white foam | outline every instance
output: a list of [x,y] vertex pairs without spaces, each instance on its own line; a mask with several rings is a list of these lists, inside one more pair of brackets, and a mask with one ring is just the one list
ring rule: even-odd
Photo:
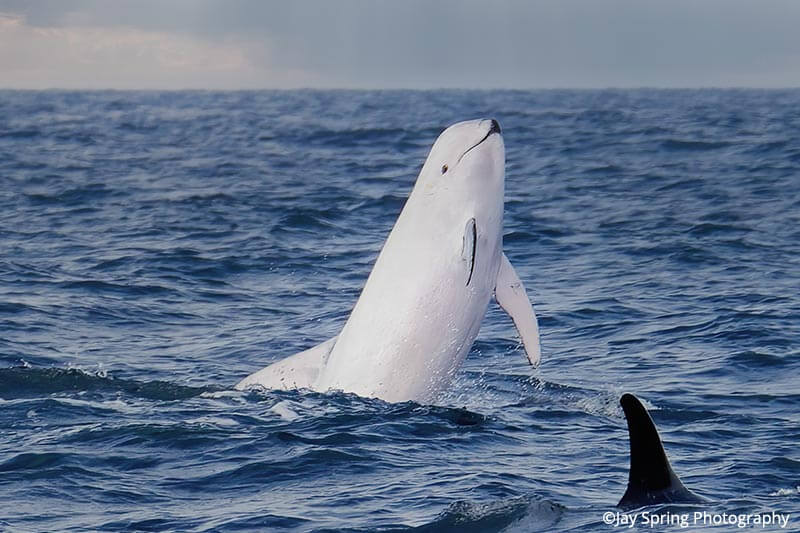
[[291,403],[288,401],[284,400],[279,402],[270,408],[270,411],[278,415],[284,420],[291,422],[299,418],[299,415],[293,410],[289,406]]
[[793,489],[789,488],[783,488],[769,494],[771,496],[791,496],[795,495],[800,494],[800,486],[798,486]]

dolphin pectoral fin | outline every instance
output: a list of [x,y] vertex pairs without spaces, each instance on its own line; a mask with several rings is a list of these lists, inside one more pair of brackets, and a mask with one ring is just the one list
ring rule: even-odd
[[496,300],[503,310],[511,317],[522,340],[529,362],[534,366],[538,365],[540,358],[540,347],[538,323],[533,307],[529,300],[523,285],[506,255],[502,254],[501,262],[496,282],[495,293]]
[[259,386],[269,389],[294,389],[313,388],[321,370],[325,365],[338,337],[338,336],[330,339],[307,350],[300,352],[270,365],[248,376],[235,385],[235,389],[243,390],[253,386]]

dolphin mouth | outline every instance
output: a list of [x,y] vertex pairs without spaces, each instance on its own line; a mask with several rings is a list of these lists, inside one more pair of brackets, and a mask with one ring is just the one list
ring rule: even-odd
[[491,119],[491,125],[489,130],[485,136],[479,141],[464,152],[458,159],[457,163],[461,161],[461,160],[465,155],[488,139],[491,135],[496,134],[501,134],[501,128],[498,121],[495,119]]

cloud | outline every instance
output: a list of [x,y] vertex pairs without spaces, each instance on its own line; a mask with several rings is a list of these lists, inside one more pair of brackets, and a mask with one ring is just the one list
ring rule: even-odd
[[[800,15],[799,0],[672,0],[663,3],[638,0],[335,0],[113,0],[0,0],[0,11],[17,14],[11,31],[6,24],[0,36],[0,85],[29,86],[254,88],[259,87],[443,87],[496,88],[599,87],[800,86],[800,34],[795,27]],[[10,77],[5,69],[15,67]]]
[[159,88],[165,89],[196,88],[225,89],[259,87],[292,87],[316,83],[312,74],[296,69],[270,69],[265,42],[254,44],[244,41],[208,41],[188,34],[123,27],[82,25],[83,21],[64,27],[38,27],[29,25],[21,15],[0,14],[0,70],[3,74],[3,86],[10,88]]

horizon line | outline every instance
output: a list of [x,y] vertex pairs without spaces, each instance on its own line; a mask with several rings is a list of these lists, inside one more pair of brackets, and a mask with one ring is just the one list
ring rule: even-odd
[[376,92],[381,91],[405,91],[422,92],[455,91],[492,92],[500,91],[521,92],[546,91],[634,91],[643,90],[666,91],[729,90],[785,91],[800,90],[800,86],[722,86],[661,86],[644,85],[640,86],[550,87],[495,87],[491,88],[471,87],[449,87],[445,86],[425,88],[415,87],[355,87],[341,86],[319,87],[305,86],[289,87],[221,88],[187,87],[181,88],[133,87],[128,88],[108,87],[0,87],[0,91],[59,92],[214,92],[250,92],[273,91],[277,92],[308,91]]

